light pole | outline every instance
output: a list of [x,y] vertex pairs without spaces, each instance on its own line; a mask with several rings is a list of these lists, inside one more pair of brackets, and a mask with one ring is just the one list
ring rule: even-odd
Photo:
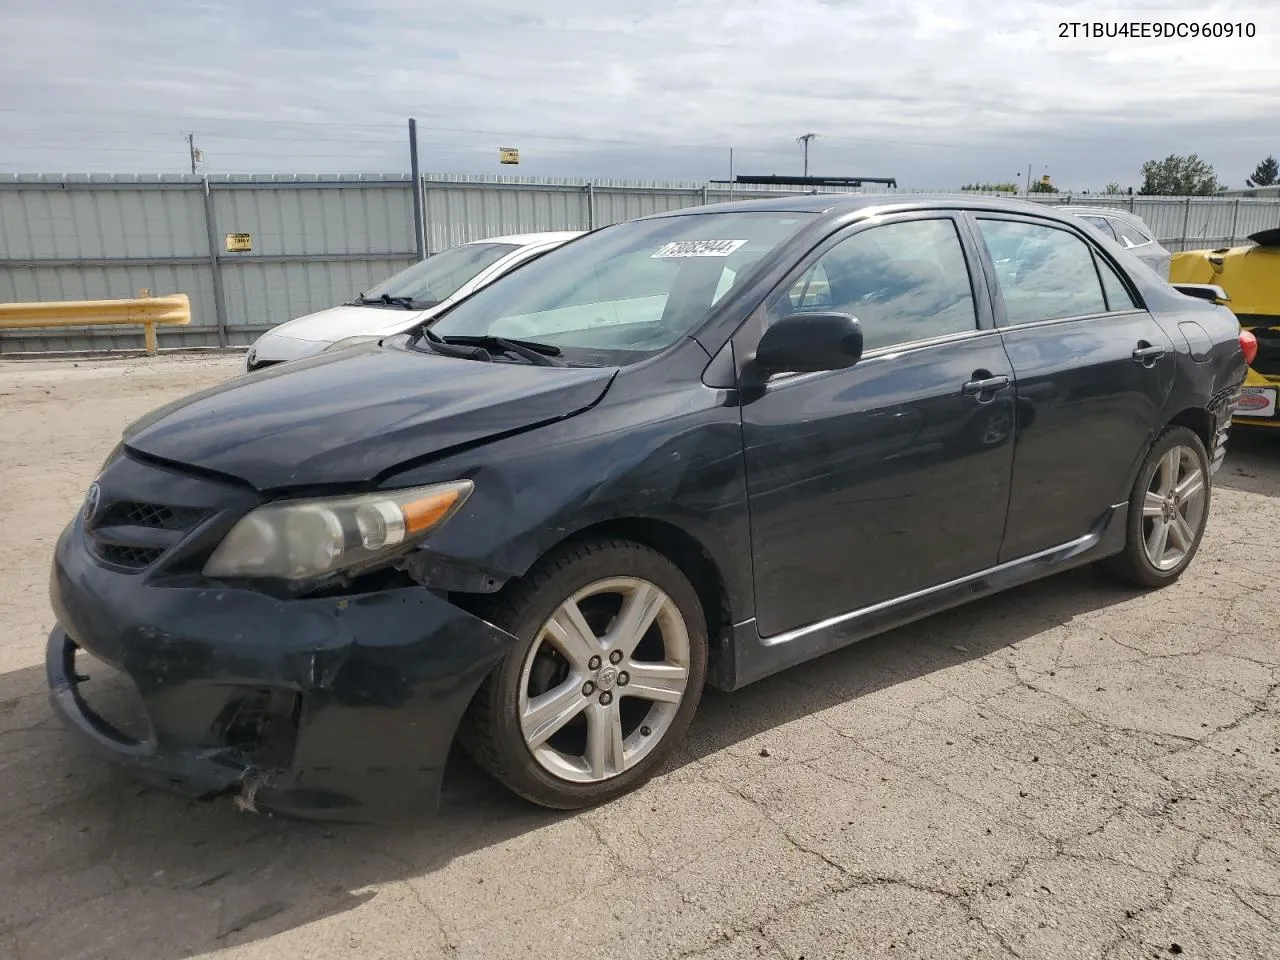
[[808,164],[809,152],[809,144],[817,135],[811,132],[796,138],[796,142],[801,143],[803,147],[804,167],[804,176],[808,177],[809,162]]

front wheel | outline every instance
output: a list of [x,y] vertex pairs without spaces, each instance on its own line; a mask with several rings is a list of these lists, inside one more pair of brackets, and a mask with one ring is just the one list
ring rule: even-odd
[[477,691],[462,730],[462,744],[479,764],[514,792],[549,808],[572,809],[597,804],[636,788],[650,777],[687,731],[702,691],[707,665],[706,623],[697,593],[676,565],[660,553],[630,541],[608,539],[577,543],[542,560],[527,576],[480,613],[520,641]]
[[1144,587],[1158,587],[1175,581],[1187,568],[1198,549],[1208,520],[1211,495],[1209,461],[1202,441],[1192,430],[1181,426],[1169,428],[1159,437],[1140,469],[1129,503],[1125,551],[1103,562],[1103,568],[1118,579]]

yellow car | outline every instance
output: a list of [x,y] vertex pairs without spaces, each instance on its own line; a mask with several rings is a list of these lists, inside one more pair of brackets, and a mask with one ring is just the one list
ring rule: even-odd
[[1257,342],[1256,355],[1251,359],[1233,421],[1240,424],[1280,428],[1277,399],[1280,389],[1280,227],[1250,235],[1249,244],[1237,247],[1186,251],[1172,255],[1170,283],[1214,284],[1222,288],[1230,298],[1228,305],[1239,319],[1242,329],[1252,332]]

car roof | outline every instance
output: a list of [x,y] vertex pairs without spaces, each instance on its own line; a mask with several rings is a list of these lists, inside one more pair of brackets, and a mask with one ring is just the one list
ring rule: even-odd
[[522,246],[538,245],[546,243],[561,242],[566,242],[582,235],[585,231],[555,231],[495,236],[471,241],[467,244],[492,243],[501,243]]
[[657,213],[641,219],[653,219],[694,214],[751,212],[812,213],[838,218],[860,213],[867,215],[935,209],[964,209],[1024,214],[1071,223],[1075,218],[1060,213],[1061,207],[1045,205],[1025,200],[970,194],[886,194],[816,194],[722,202]]

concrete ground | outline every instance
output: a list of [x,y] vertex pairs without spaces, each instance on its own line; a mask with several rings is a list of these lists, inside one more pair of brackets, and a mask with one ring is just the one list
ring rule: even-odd
[[1178,585],[1152,595],[1117,590],[1086,570],[1057,577],[852,647],[735,694],[708,693],[688,742],[666,771],[640,792],[575,816],[545,812],[510,798],[462,759],[451,773],[442,817],[410,831],[286,822],[153,793],[77,752],[46,706],[41,659],[50,616],[45,585],[52,543],[125,423],[161,403],[236,373],[238,357],[0,364],[0,939],[0,960],[352,957],[549,958],[1033,958],[1280,958],[1280,437],[1238,437],[1215,488],[1212,522],[1196,563]]

